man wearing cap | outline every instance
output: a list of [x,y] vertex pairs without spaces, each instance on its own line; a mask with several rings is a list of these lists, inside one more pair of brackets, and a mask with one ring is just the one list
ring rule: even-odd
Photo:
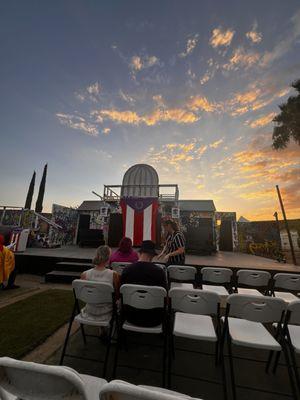
[[[130,265],[123,270],[121,277],[121,285],[126,284],[133,284],[151,286],[160,286],[167,289],[166,273],[162,268],[154,264],[152,260],[157,254],[155,250],[155,244],[150,240],[144,240],[139,252],[139,261]],[[142,326],[155,326],[160,324],[162,317],[160,310],[140,310],[127,306],[125,309],[126,319],[131,323]]]

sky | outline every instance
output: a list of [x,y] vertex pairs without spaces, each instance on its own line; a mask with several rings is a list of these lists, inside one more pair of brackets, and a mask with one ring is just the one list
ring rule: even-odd
[[80,0],[27,1],[5,0],[0,3],[0,205],[23,206],[33,170],[37,171],[36,196],[44,164],[48,162],[48,175],[43,211],[50,211],[53,203],[76,207],[84,200],[97,199],[90,191],[103,192],[103,184],[121,184],[124,172],[135,163],[148,163],[156,169],[161,183],[178,183],[181,199],[213,199],[218,211],[233,211],[251,220],[271,220],[275,211],[280,211],[275,186],[280,185],[288,218],[300,218],[300,147],[293,142],[283,151],[272,150],[273,117],[279,112],[278,106],[295,93],[290,84],[300,77],[300,4],[298,0],[209,1],[199,0],[152,0],[100,1]]

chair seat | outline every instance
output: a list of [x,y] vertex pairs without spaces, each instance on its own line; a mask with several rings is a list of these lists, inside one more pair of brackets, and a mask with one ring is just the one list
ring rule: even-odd
[[83,380],[85,384],[85,387],[87,394],[89,400],[99,400],[99,394],[103,387],[107,382],[106,380],[101,378],[95,377],[90,375],[80,374],[80,376]]
[[122,326],[122,329],[129,331],[144,333],[157,334],[159,334],[163,332],[163,329],[162,324],[152,327],[146,327],[138,326],[128,322],[129,321],[125,321]]
[[212,291],[220,295],[221,296],[229,296],[229,292],[227,290],[224,286],[210,285],[202,285],[202,288],[203,290]]
[[291,341],[296,353],[300,353],[300,326],[298,325],[288,325]]
[[176,312],[173,332],[174,336],[188,338],[198,340],[202,340],[216,342],[217,338],[215,330],[211,316],[190,314],[186,313]]
[[229,317],[228,320],[229,327],[229,331],[232,341],[232,343],[241,346],[253,348],[259,348],[268,350],[281,351],[281,346],[263,325],[260,323],[237,318],[233,318]]
[[188,289],[192,289],[194,288],[193,284],[189,283],[172,282],[171,281],[170,289],[177,288]]
[[102,320],[98,318],[97,317],[97,316],[94,317],[89,315],[89,316],[84,317],[80,314],[79,314],[75,317],[75,321],[76,321],[81,324],[86,325],[92,326],[107,327],[110,325],[110,320]]
[[237,289],[239,294],[249,295],[262,296],[263,296],[263,294],[257,290],[256,289],[246,288],[239,288]]
[[289,303],[295,300],[299,300],[299,298],[293,294],[288,292],[279,292],[275,291],[274,293],[276,298],[277,297],[282,299],[287,303]]

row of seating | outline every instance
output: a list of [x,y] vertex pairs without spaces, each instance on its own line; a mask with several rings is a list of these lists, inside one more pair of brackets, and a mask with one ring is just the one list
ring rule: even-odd
[[[173,287],[167,292],[163,287],[153,287],[138,285],[121,285],[121,307],[120,316],[117,313],[112,285],[103,283],[75,280],[73,284],[75,299],[74,308],[64,346],[61,361],[63,361],[72,324],[74,319],[80,324],[84,340],[86,340],[83,325],[106,326],[109,330],[109,335],[112,340],[114,322],[117,328],[117,343],[114,361],[113,378],[117,375],[118,353],[123,341],[123,333],[136,332],[163,336],[162,383],[165,387],[165,376],[168,375],[168,387],[171,387],[171,375],[175,349],[174,341],[176,337],[210,342],[215,344],[215,354],[216,364],[222,367],[223,374],[224,398],[227,396],[225,363],[223,353],[225,342],[227,342],[230,365],[230,373],[233,393],[235,399],[235,385],[231,344],[271,351],[267,366],[267,370],[272,362],[273,352],[277,354],[274,365],[275,370],[278,362],[278,355],[282,350],[286,358],[292,389],[295,395],[297,383],[300,392],[299,378],[295,358],[295,352],[300,354],[300,300],[293,301],[289,305],[281,298],[260,295],[232,294],[227,297],[225,317],[220,314],[221,296],[216,292],[207,290],[182,287]],[[158,309],[164,313],[161,325],[153,327],[137,326],[127,321],[123,305],[143,310]],[[114,310],[111,320],[106,322],[85,318],[80,314],[79,301],[94,304],[98,304],[112,302]],[[105,377],[111,340],[109,340],[106,353],[103,371]],[[269,324],[275,324],[273,330],[267,329]],[[296,385],[292,375],[296,375]],[[290,357],[293,362],[290,368]]]
[[80,400],[183,400],[197,400],[197,399],[175,392],[157,387],[145,386],[137,386],[124,381],[114,380],[109,383],[104,379],[78,373],[73,369],[62,366],[53,366],[16,360],[2,356],[0,359],[0,398],[3,400],[34,399],[57,400],[69,399]]

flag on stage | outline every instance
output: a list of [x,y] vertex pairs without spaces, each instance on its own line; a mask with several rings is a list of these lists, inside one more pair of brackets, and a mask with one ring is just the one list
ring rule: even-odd
[[156,224],[158,208],[158,202],[157,198],[137,198],[129,197],[121,199],[121,204],[123,219],[123,235],[132,239],[133,245],[139,246],[143,240],[149,240],[156,241]]

